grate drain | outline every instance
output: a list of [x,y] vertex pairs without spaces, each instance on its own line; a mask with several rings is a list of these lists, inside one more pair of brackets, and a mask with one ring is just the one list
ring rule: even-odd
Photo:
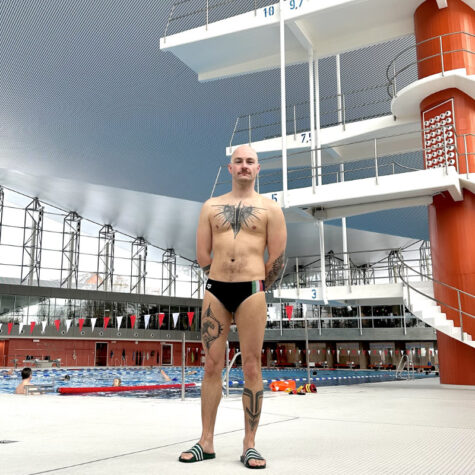
[[19,441],[7,440],[0,440],[0,444],[6,444],[18,442]]

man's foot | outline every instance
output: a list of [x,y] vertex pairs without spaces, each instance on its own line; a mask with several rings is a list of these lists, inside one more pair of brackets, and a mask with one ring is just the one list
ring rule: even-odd
[[247,468],[252,469],[262,469],[266,468],[266,462],[264,458],[254,448],[250,448],[245,451],[244,455],[241,456],[240,460]]
[[202,447],[199,443],[197,443],[187,451],[183,452],[179,457],[179,461],[185,463],[192,463],[201,461],[205,460],[214,459],[217,455],[213,452],[205,452]]

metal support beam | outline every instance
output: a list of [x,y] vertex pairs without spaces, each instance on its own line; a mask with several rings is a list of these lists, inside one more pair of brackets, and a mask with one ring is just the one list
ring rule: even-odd
[[26,283],[29,285],[33,285],[36,279],[36,284],[40,286],[41,255],[42,245],[43,223],[44,209],[37,198],[34,198],[32,202],[25,208],[23,244],[21,271],[21,284]]
[[142,237],[138,237],[131,243],[131,262],[130,285],[130,292],[141,294],[145,293],[146,279],[147,245],[146,240]]
[[0,244],[1,242],[1,238],[3,221],[3,217],[4,201],[4,192],[3,187],[0,186]]
[[79,255],[80,253],[80,239],[81,217],[74,211],[67,214],[63,221],[62,244],[61,269],[60,280],[60,287],[73,288],[77,288],[78,284]]
[[203,283],[203,273],[197,261],[194,261],[191,266],[190,272],[191,296],[192,298],[196,298],[201,299]]
[[113,291],[114,261],[115,233],[111,225],[104,225],[99,232],[97,270],[97,290],[101,289],[105,291]]
[[174,249],[171,248],[166,250],[163,254],[162,263],[162,295],[176,296],[176,254]]
[[280,20],[280,74],[281,96],[281,125],[282,147],[282,169],[283,191],[283,206],[285,209],[288,205],[288,200],[287,196],[288,192],[287,163],[287,130],[286,123],[287,119],[286,114],[286,83],[285,74],[286,70],[285,59],[285,33],[284,10],[284,0],[280,0],[279,10]]

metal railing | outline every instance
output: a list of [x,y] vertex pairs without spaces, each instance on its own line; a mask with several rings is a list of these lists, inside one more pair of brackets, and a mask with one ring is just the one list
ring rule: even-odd
[[[457,135],[453,131],[452,126],[443,125],[433,128],[425,128],[402,134],[396,134],[345,143],[340,145],[327,145],[314,149],[310,148],[287,154],[287,184],[293,184],[295,188],[309,186],[301,181],[309,181],[316,177],[321,178],[322,185],[344,182],[373,177],[378,185],[380,176],[390,175],[425,169],[424,163],[431,168],[444,168],[444,174],[448,175],[448,167],[454,167],[458,172],[460,156],[465,156],[466,167],[470,167],[468,157],[475,154],[467,151],[466,138],[474,134]],[[419,142],[421,136],[426,133],[430,134],[439,129],[452,132],[453,137],[435,145],[431,143],[426,146],[426,140],[422,146],[409,147],[408,151],[402,152],[392,151],[394,147],[394,141],[406,142],[410,140]],[[282,185],[282,170],[261,170],[259,177],[260,192],[268,193],[281,190],[282,186],[276,188],[271,185],[278,184]],[[324,164],[319,167],[311,167],[310,162],[312,150],[323,157],[336,153],[350,157],[354,154],[363,158]],[[278,162],[282,156],[278,154],[268,157],[260,158],[261,166],[270,161]],[[225,184],[230,186],[231,178],[219,182],[220,174],[219,171],[213,187],[213,195],[218,186]],[[429,153],[434,153],[434,147],[443,147],[436,149],[442,152],[438,157],[436,164],[429,160]],[[466,148],[462,151],[459,144],[463,140]],[[296,165],[308,160],[309,165]],[[412,157],[407,156],[412,153]]]
[[[188,24],[183,29],[189,29],[204,26],[207,31],[209,24],[235,15],[254,11],[254,15],[257,16],[257,9],[274,4],[276,0],[219,0],[214,2],[211,0],[181,0],[173,3],[171,8],[163,36],[165,42],[171,26],[180,20],[187,19]],[[228,7],[228,9],[222,9],[221,14],[217,10],[223,7]],[[173,31],[173,34],[183,31],[177,27],[177,31]],[[235,8],[230,12],[229,6],[233,6]],[[215,18],[210,17],[213,12],[215,13]]]
[[[391,99],[386,93],[388,84],[370,86],[338,94],[322,97],[320,100],[321,104],[329,101],[336,102],[335,107],[320,107],[321,120],[324,124],[322,128],[339,125],[345,130],[348,123],[387,115],[391,115],[390,103]],[[280,106],[248,114],[242,115],[237,117],[228,147],[232,147],[236,136],[244,135],[249,144],[256,140],[255,134],[259,131],[258,140],[264,140],[280,136]],[[309,133],[310,125],[309,100],[286,106],[287,128],[294,136],[294,141],[301,132]],[[358,96],[380,89],[384,91],[385,98],[366,101],[358,101]],[[375,111],[364,113],[364,108],[376,106],[380,104],[386,104],[387,106],[384,111]],[[330,119],[324,119],[331,114]],[[272,130],[277,127],[278,131]],[[362,113],[354,113],[358,111]]]
[[[397,83],[398,79],[403,73],[408,72],[412,67],[418,68],[419,64],[436,58],[440,58],[440,73],[444,76],[446,71],[451,70],[446,67],[446,56],[458,53],[463,53],[474,54],[473,49],[461,48],[445,51],[443,47],[443,39],[457,35],[461,36],[461,41],[467,43],[471,38],[475,38],[475,35],[464,31],[448,33],[430,38],[417,43],[401,51],[391,62],[388,66],[386,71],[386,75],[388,79],[388,93],[392,98],[397,96]],[[398,63],[401,63],[403,55],[415,56],[417,52],[417,48],[423,45],[429,45],[432,41],[438,50],[437,53],[422,57],[408,63],[408,65],[406,60],[403,65],[398,68]]]
[[[463,316],[475,319],[475,316],[463,309],[463,305],[462,300],[474,299],[475,295],[469,293],[431,277],[433,276],[424,275],[419,271],[408,265],[405,261],[403,256],[399,253],[398,255],[400,264],[399,269],[399,277],[407,289],[408,303],[409,307],[411,306],[410,295],[411,290],[439,304],[443,307],[447,308],[456,312],[459,318],[461,335],[461,340],[464,341]],[[440,286],[445,290],[455,292],[457,301],[457,305],[456,307],[438,298],[426,294],[414,286],[410,284],[410,276],[409,271],[413,275],[423,276],[433,283],[434,289],[435,291],[436,286]],[[474,300],[470,306],[475,306],[475,300]],[[464,299],[460,298],[464,295]]]
[[[415,380],[415,371],[414,364],[412,358],[412,352],[411,354],[411,358],[406,354],[403,355],[400,360],[396,369],[396,373],[395,375],[396,379],[404,379]],[[403,378],[402,372],[404,371],[407,366],[407,378]]]

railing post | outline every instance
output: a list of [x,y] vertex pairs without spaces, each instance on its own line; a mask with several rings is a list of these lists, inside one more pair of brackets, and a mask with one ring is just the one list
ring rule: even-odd
[[374,142],[374,147],[375,165],[375,172],[376,184],[379,184],[378,175],[378,157],[377,144],[377,140],[375,137]]
[[226,347],[225,351],[226,351],[225,355],[226,373],[226,390],[225,388],[226,397],[229,397],[229,342],[227,339],[226,343]]
[[248,136],[249,144],[250,146],[252,142],[251,129],[251,116],[249,113],[248,118]]
[[206,30],[208,30],[209,16],[209,0],[206,0]]
[[460,292],[461,291],[457,290],[458,306],[459,315],[461,332],[461,341],[464,341],[463,320],[463,315],[461,307],[461,303]]
[[185,346],[186,342],[185,338],[185,332],[183,332],[182,337],[182,369],[181,374],[182,374],[181,395],[181,400],[185,400],[185,376],[186,356],[186,350]]
[[443,49],[443,47],[442,36],[439,36],[440,51],[441,59],[441,71],[443,77],[445,75],[444,66]]
[[393,63],[393,97],[396,97],[397,95],[396,75],[396,58]]
[[342,95],[342,121],[343,131],[347,130],[346,129],[346,115],[345,100],[345,96],[343,92]]
[[293,113],[294,129],[294,140],[296,140],[296,107],[294,104],[293,109]]
[[257,0],[254,0],[254,15],[257,16]]

